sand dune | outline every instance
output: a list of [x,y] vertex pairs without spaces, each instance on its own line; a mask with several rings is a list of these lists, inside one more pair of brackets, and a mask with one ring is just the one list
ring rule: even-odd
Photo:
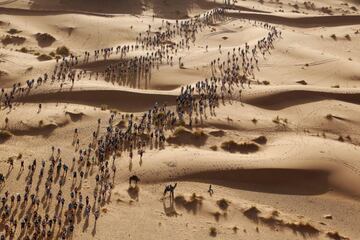
[[359,104],[359,100],[360,92],[356,90],[352,89],[319,88],[290,86],[282,88],[277,87],[271,91],[271,87],[266,89],[266,92],[258,92],[255,94],[244,95],[243,101],[249,104],[264,108],[264,109],[279,110],[287,107],[294,106],[311,102],[315,102],[325,100],[337,100],[350,103]]
[[0,234],[7,237],[40,239],[39,234],[51,239],[264,239],[359,239],[360,163],[358,159],[360,148],[360,29],[359,2],[350,0],[272,1],[249,0],[226,3],[222,0],[182,0],[86,1],[10,0],[0,2],[0,157],[0,193],[2,200]]
[[296,15],[292,16],[286,16],[271,14],[254,13],[241,11],[242,12],[228,12],[227,14],[231,17],[254,20],[259,21],[290,26],[297,27],[305,27],[309,28],[318,27],[330,27],[348,25],[360,25],[360,15],[350,15],[328,16],[304,16],[300,17]]
[[148,92],[142,92],[127,90],[114,90],[107,88],[94,90],[90,88],[88,89],[76,89],[48,92],[40,92],[22,96],[17,99],[18,102],[27,103],[74,103],[106,108],[104,109],[116,109],[127,112],[140,112],[145,111],[156,103],[161,104],[165,103],[170,104],[174,104],[177,95],[173,94],[160,92],[156,93]]

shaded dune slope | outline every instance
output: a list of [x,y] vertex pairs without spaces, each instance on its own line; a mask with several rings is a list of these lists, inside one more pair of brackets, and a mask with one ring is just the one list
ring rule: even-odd
[[68,91],[49,93],[40,93],[28,95],[20,98],[16,101],[26,103],[55,103],[59,102],[66,103],[72,103],[81,104],[99,107],[105,106],[110,109],[112,108],[124,111],[132,111],[136,112],[141,111],[146,111],[157,103],[161,104],[164,103],[174,103],[176,99],[175,95],[145,93],[125,91],[115,90],[75,90],[73,91]]
[[280,110],[289,107],[297,105],[325,100],[335,100],[347,102],[349,103],[360,104],[360,92],[332,91],[324,91],[310,90],[300,89],[296,90],[294,89],[292,90],[274,91],[266,94],[258,95],[255,97],[245,97],[243,102],[266,109],[273,110]]
[[260,13],[242,12],[227,12],[226,14],[230,17],[242,19],[247,19],[260,21],[274,24],[278,24],[296,27],[304,27],[308,28],[315,27],[329,27],[351,25],[355,25],[360,24],[360,15],[347,15],[325,16],[289,17],[277,15]]
[[[196,173],[180,178],[179,180],[203,182],[227,187],[240,189],[250,191],[281,194],[304,195],[315,195],[322,194],[328,191],[330,187],[328,180],[329,172],[322,170],[313,170],[291,169],[276,169],[266,168],[264,169],[242,169],[218,171],[209,171]],[[294,186],[298,186],[295,189]]]

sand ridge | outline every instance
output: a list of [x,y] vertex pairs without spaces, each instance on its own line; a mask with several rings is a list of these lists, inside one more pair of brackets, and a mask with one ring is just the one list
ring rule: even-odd
[[[357,160],[360,140],[358,130],[359,116],[357,69],[359,43],[356,3],[343,3],[333,0],[325,3],[318,1],[314,5],[295,6],[293,2],[280,3],[249,1],[228,5],[218,1],[185,1],[183,6],[176,1],[170,7],[168,2],[133,3],[134,9],[109,1],[103,7],[73,3],[50,4],[39,1],[32,5],[19,1],[3,3],[0,30],[8,37],[1,50],[2,85],[0,121],[1,132],[0,147],[3,206],[1,227],[6,237],[35,238],[156,239],[160,238],[191,239],[221,238],[278,239],[355,239],[359,236],[355,222],[359,220],[358,209],[360,166]],[[175,186],[174,198],[164,194],[164,186]],[[53,39],[50,44],[39,43],[39,36]],[[140,181],[129,184],[129,177]],[[20,44],[12,36],[24,39]],[[110,10],[105,7],[113,4],[114,9]]]

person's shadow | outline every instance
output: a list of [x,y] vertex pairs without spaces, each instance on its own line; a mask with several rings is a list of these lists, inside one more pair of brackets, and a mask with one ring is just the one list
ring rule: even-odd
[[[176,211],[174,203],[174,200],[170,197],[171,198],[167,198],[163,199],[163,206],[165,215],[169,217],[172,217],[176,216],[175,217],[179,215]],[[167,206],[166,201],[167,203],[167,199],[169,199],[169,206]]]
[[127,191],[130,198],[136,201],[139,201],[139,187],[137,186],[129,186],[128,190]]
[[92,235],[95,236],[96,234],[96,229],[97,221],[95,221],[94,226],[92,231]]
[[89,225],[89,216],[87,215],[85,219],[85,221],[83,227],[83,231],[84,233],[87,229]]

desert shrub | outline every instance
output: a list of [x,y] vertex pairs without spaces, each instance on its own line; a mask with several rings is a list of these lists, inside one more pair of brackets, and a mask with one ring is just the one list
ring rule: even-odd
[[26,47],[22,47],[19,51],[23,53],[28,53],[29,51]]
[[12,135],[9,131],[5,130],[0,130],[0,143],[4,142],[8,140],[12,137]]
[[37,41],[40,42],[51,42],[51,43],[55,41],[56,39],[51,35],[47,33],[37,33],[35,36]]
[[227,210],[228,206],[229,208],[230,203],[229,201],[223,198],[217,201],[217,203],[218,207],[223,210]]
[[16,29],[12,28],[10,29],[6,32],[12,35],[17,34],[22,32]]
[[210,227],[210,236],[215,237],[217,236],[217,229],[214,227]]
[[39,55],[37,58],[39,61],[48,61],[52,59],[52,57],[48,55],[44,54]]
[[267,143],[267,138],[264,136],[260,136],[252,140],[253,141],[256,143],[263,145]]
[[6,35],[1,41],[4,45],[15,44],[13,45],[18,45],[23,44],[26,40],[26,38],[19,36]]
[[210,149],[214,151],[217,151],[218,149],[219,148],[215,145],[213,146],[211,146]]
[[70,55],[70,50],[65,46],[61,46],[63,47],[58,47],[56,50],[56,54],[63,56],[65,56],[65,57]]
[[326,117],[326,119],[331,120],[333,119],[333,115],[331,114],[327,114]]
[[234,153],[238,152],[247,154],[249,153],[256,152],[259,150],[259,146],[256,143],[250,142],[237,143],[232,140],[224,142],[221,144],[221,148],[226,151],[228,151],[232,153]]

